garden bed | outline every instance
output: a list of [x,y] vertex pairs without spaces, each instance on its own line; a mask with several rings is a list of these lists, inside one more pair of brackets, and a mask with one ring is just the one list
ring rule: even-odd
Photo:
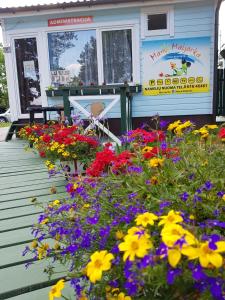
[[[197,131],[191,122],[182,122],[178,121],[168,125],[164,122],[157,122],[158,130],[147,128],[130,131],[123,138],[123,146],[115,151],[111,144],[95,148],[94,156],[91,148],[86,154],[85,163],[88,167],[84,176],[70,177],[66,187],[68,197],[56,200],[46,206],[33,230],[34,242],[26,248],[25,252],[32,253],[35,260],[49,260],[49,267],[44,270],[51,275],[58,271],[54,269],[55,261],[65,267],[61,280],[50,290],[49,299],[60,297],[63,290],[65,281],[70,281],[77,299],[147,299],[161,300],[168,299],[199,299],[204,300],[215,299],[224,300],[225,278],[224,258],[225,248],[224,230],[225,226],[225,174],[224,170],[225,152],[225,128],[219,128],[215,125],[206,125]],[[51,160],[47,163],[50,174],[59,173],[59,167]],[[37,150],[42,145],[44,132],[33,137]],[[72,157],[73,148],[71,143],[68,157]],[[46,236],[51,236],[52,242],[45,243]],[[52,154],[44,150],[45,156],[50,159]],[[55,132],[48,135],[54,139]],[[61,149],[59,144],[56,149]]]

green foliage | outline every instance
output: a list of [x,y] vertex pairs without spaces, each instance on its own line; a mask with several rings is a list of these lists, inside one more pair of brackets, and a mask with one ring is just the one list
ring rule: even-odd
[[4,55],[3,51],[2,44],[0,44],[0,106],[7,108],[8,108],[9,105],[8,100],[8,93],[7,86],[6,73],[5,64]]

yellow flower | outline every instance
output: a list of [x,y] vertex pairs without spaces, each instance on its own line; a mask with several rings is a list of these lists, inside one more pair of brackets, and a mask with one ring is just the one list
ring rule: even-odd
[[45,165],[48,166],[51,164],[51,161],[47,160],[46,162],[45,160]]
[[162,159],[158,158],[152,158],[149,162],[150,167],[154,168],[161,167],[162,167],[163,163],[165,159],[163,157]]
[[137,216],[137,219],[136,217],[135,221],[137,225],[141,225],[145,227],[149,224],[150,225],[154,225],[154,221],[157,220],[158,220],[158,218],[155,214],[147,212],[145,213]]
[[65,152],[62,152],[62,156],[65,157],[69,157],[70,155],[71,154],[67,151],[63,151]]
[[195,220],[195,216],[191,214],[189,217],[190,220]]
[[179,247],[176,247],[172,249],[168,249],[167,256],[168,254],[168,261],[170,265],[174,268],[176,267],[179,262],[181,258],[181,251]]
[[39,223],[42,225],[44,225],[48,223],[50,221],[48,220],[50,219],[46,218],[44,219]]
[[60,205],[60,201],[58,200],[54,200],[52,204],[55,206],[56,206]]
[[182,222],[183,220],[182,215],[181,217],[179,212],[175,212],[174,210],[171,210],[168,214],[167,216],[161,216],[160,218],[161,220],[158,225],[160,226],[163,225],[165,226],[168,225]]
[[213,129],[211,130],[216,129],[219,127],[216,125],[205,125],[208,129]]
[[105,271],[109,270],[111,267],[111,260],[115,259],[114,258],[114,256],[110,253],[109,253],[105,250],[101,251],[97,251],[93,254],[92,254],[90,258],[91,260],[87,265],[87,275],[92,283],[94,283],[102,278],[102,272]]
[[131,297],[130,296],[126,296],[125,293],[122,292],[118,294],[118,300],[131,300]]
[[48,164],[48,169],[49,171],[54,169],[55,167],[55,165],[54,164],[50,164],[49,166]]
[[73,189],[75,190],[80,186],[76,183],[73,184]]
[[150,183],[153,185],[157,185],[159,182],[156,176],[152,176],[150,180]]
[[124,233],[120,230],[118,230],[115,235],[117,240],[121,240],[124,236]]
[[84,204],[82,208],[89,208],[90,206],[90,204]]
[[120,251],[124,252],[123,259],[125,262],[129,257],[129,260],[134,261],[135,257],[136,256],[140,258],[142,258],[147,254],[149,249],[153,248],[153,244],[152,243],[145,235],[139,235],[137,234],[133,235],[129,235],[125,236],[124,241],[118,245]]
[[222,197],[222,198],[225,202],[225,193]]
[[40,260],[47,255],[47,250],[49,249],[49,245],[46,243],[44,244],[40,247],[37,248],[38,254],[38,259]]
[[176,121],[170,124],[169,125],[167,129],[168,131],[172,131],[181,124],[181,121],[179,120],[177,121]]
[[162,240],[168,247],[173,247],[177,241],[183,238],[186,243],[184,244],[187,245],[192,245],[197,243],[197,241],[194,236],[189,231],[184,229],[181,225],[177,224],[171,224],[164,227],[161,232]]
[[64,279],[59,280],[54,286],[53,285],[49,293],[49,300],[54,300],[54,298],[60,298],[62,296],[61,292],[63,289],[65,285]]
[[38,247],[38,242],[35,240],[34,240],[31,245],[31,249],[32,247],[34,249]]
[[128,229],[128,235],[139,235],[137,236],[143,235],[147,238],[150,238],[150,235],[146,233],[145,229],[143,227],[139,227],[133,226],[135,227],[130,227],[132,228]]
[[199,246],[195,248],[190,246],[191,247],[186,247],[182,250],[182,254],[187,255],[190,260],[194,259],[199,258],[200,265],[205,268],[207,268],[210,264],[217,268],[220,268],[223,264],[223,257],[219,253],[225,252],[225,241],[220,241],[215,243],[215,244],[218,248],[215,250],[211,249],[208,242],[201,243]]
[[147,146],[143,148],[141,152],[143,153],[141,154],[144,154],[151,151],[153,148],[154,147]]
[[88,299],[85,294],[84,291],[81,296],[79,296],[78,300],[88,300]]

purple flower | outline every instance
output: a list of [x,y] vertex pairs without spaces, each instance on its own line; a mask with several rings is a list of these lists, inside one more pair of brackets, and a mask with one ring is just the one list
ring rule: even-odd
[[161,148],[162,150],[166,150],[167,148],[167,144],[164,140],[161,144]]
[[225,194],[225,192],[223,191],[219,191],[217,194],[218,197],[222,198]]
[[187,200],[189,196],[190,195],[186,192],[183,193],[179,195],[179,196],[181,200],[186,201],[187,201]]
[[220,236],[216,234],[214,234],[210,236],[209,245],[208,243],[209,248],[213,250],[217,250],[217,247],[216,242],[220,241]]
[[193,180],[195,178],[195,174],[190,174],[189,177],[190,180]]
[[138,195],[136,192],[134,192],[129,194],[128,195],[128,199],[130,200],[134,198]]
[[161,120],[159,124],[161,129],[166,128],[164,127],[168,127],[167,126],[170,122],[171,121]]
[[138,265],[138,267],[142,269],[147,267],[150,266],[154,266],[155,263],[152,255],[148,255],[144,256],[144,257]]
[[174,157],[173,159],[172,157],[172,162],[175,163],[179,162],[181,159],[181,157]]
[[167,273],[167,283],[170,285],[172,285],[174,282],[177,276],[179,276],[182,272],[182,270],[180,269],[172,269],[170,267]]
[[225,228],[225,222],[217,220],[207,220],[207,226],[211,226],[212,227],[217,226],[223,228]]
[[189,267],[192,271],[192,276],[194,280],[198,281],[206,279],[207,277],[203,271],[202,267],[199,265],[195,266],[193,263],[189,263]]
[[86,220],[88,224],[93,225],[97,224],[99,220],[99,216],[97,215],[96,215],[92,217],[87,217]]
[[160,203],[160,210],[162,210],[167,207],[171,205],[171,202],[169,201],[164,201]]
[[213,188],[213,184],[209,181],[207,181],[204,185],[204,190],[205,188],[208,192],[209,191]]
[[125,288],[127,291],[128,295],[133,296],[137,293],[138,289],[138,284],[137,280],[133,280],[132,278],[132,281],[127,281],[125,284]]
[[128,168],[128,172],[130,173],[134,172],[132,173],[142,173],[143,172],[143,168],[140,166],[129,166]]

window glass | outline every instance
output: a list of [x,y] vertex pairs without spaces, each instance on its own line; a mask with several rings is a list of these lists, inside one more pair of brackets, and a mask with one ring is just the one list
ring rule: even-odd
[[52,84],[57,85],[63,85],[68,83],[79,84],[81,81],[84,85],[97,84],[98,82],[97,55],[96,44],[96,34],[95,30],[88,30],[86,31],[74,31],[50,33],[48,34],[49,50],[50,67],[51,73],[51,78]]
[[155,15],[148,15],[148,21],[147,19],[148,25],[148,29],[149,31],[156,30],[162,30],[167,29],[167,14],[157,14]]
[[130,28],[125,30],[121,30],[107,31],[102,32],[103,59],[104,81],[108,84],[129,82],[133,82],[132,74],[133,70],[132,69],[132,33]]

